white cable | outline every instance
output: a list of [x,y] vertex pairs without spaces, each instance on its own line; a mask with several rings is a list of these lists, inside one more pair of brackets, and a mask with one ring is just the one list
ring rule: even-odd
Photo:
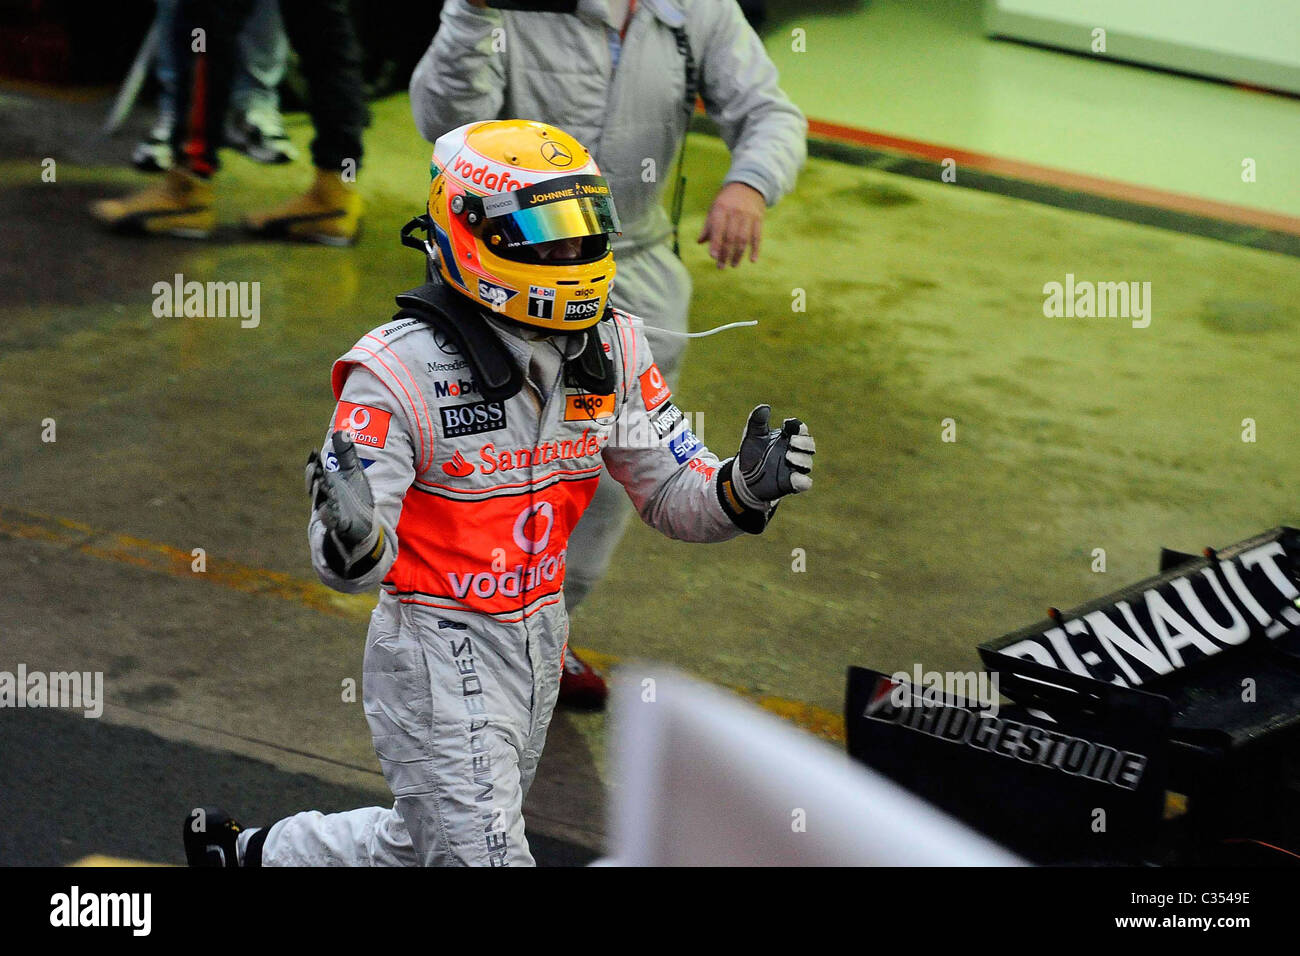
[[648,325],[642,319],[633,319],[632,324],[643,328],[649,331],[654,331],[669,335],[690,338],[704,337],[713,335],[719,332],[734,328],[755,326],[759,323],[755,320],[739,321],[726,324],[705,331],[695,332],[685,332]]

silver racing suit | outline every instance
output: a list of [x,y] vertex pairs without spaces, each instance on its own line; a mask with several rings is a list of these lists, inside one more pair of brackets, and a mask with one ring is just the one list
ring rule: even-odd
[[[338,403],[329,430],[349,430],[371,486],[387,544],[377,564],[359,578],[343,579],[331,567],[324,551],[324,525],[314,513],[309,530],[314,567],[325,584],[347,593],[381,589],[369,628],[363,667],[364,709],[394,805],[333,814],[303,812],[272,825],[261,850],[264,865],[491,865],[532,864],[521,808],[539,762],[558,689],[569,626],[562,592],[568,535],[590,501],[604,463],[647,523],[673,538],[707,543],[762,530],[768,515],[742,508],[729,489],[730,462],[722,463],[686,427],[640,329],[629,315],[616,311],[596,327],[616,371],[612,394],[594,394],[567,384],[562,363],[582,348],[583,336],[543,337],[487,319],[525,375],[525,387],[511,398],[490,402],[480,393],[471,367],[446,338],[418,319],[400,318],[367,334],[333,366],[333,384]],[[329,469],[333,454],[328,435],[322,457]]]

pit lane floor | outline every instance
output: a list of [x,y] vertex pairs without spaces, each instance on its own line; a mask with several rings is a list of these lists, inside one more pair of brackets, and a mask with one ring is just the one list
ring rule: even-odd
[[[727,163],[717,141],[694,138],[682,250],[695,279],[694,327],[754,316],[761,327],[693,344],[679,401],[705,416],[704,441],[729,454],[749,407],[763,399],[812,423],[820,449],[815,493],[788,504],[765,536],[706,548],[674,543],[634,526],[605,585],[574,618],[573,643],[624,659],[659,659],[813,718],[839,711],[844,667],[973,669],[977,642],[1151,573],[1160,544],[1191,550],[1299,519],[1292,480],[1300,461],[1294,416],[1300,264],[1288,256],[813,159],[795,194],[770,213],[761,264],[720,275],[691,241]],[[298,808],[366,805],[386,798],[358,704],[342,700],[342,681],[359,678],[364,607],[320,607],[276,593],[308,581],[300,464],[321,436],[331,405],[328,366],[359,334],[392,314],[391,294],[420,281],[420,262],[394,235],[427,190],[427,147],[411,129],[404,97],[377,103],[360,185],[369,203],[367,234],[354,251],[252,243],[228,227],[207,243],[124,239],[98,233],[83,214],[86,203],[144,180],[120,167],[131,144],[95,137],[100,108],[4,94],[0,98],[0,479],[8,531],[0,531],[0,669],[104,670],[109,701],[102,721],[38,711],[0,711],[0,747],[7,781],[0,804],[15,831],[32,828],[46,849],[9,833],[0,862],[72,861],[92,852],[177,862],[176,822],[194,802],[222,799],[253,824]],[[559,714],[530,805],[532,833],[561,841],[544,863],[603,844],[605,718]],[[1154,321],[1045,319],[1041,287],[1066,277],[1153,282]],[[180,273],[189,279],[260,282],[261,321],[156,318],[152,288]],[[306,182],[302,166],[269,171],[232,156],[221,178],[222,221],[290,194]],[[156,566],[203,547],[209,571],[181,576]],[[120,840],[80,841],[105,814],[126,823]],[[1106,549],[1107,572],[1093,573],[1093,548]],[[290,132],[304,148],[310,130],[295,118]],[[1244,418],[1257,423],[1257,442],[1241,441]],[[56,181],[41,181],[44,158],[57,162]],[[57,442],[41,441],[45,419],[56,421]],[[945,418],[957,424],[956,442],[941,441]],[[246,589],[203,577],[227,572]],[[790,310],[802,290],[807,311]]]

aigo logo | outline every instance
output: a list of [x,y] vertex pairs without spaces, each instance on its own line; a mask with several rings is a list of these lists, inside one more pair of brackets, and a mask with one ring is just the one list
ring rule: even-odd
[[[521,511],[515,521],[513,531],[514,542],[525,554],[535,555],[541,553],[546,549],[554,523],[553,506],[547,500],[530,504]],[[536,538],[528,536],[530,531],[536,532],[536,522],[545,519],[545,530]]]

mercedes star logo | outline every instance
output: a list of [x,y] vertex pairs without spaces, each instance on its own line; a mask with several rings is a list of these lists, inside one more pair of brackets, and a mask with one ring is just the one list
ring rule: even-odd
[[567,167],[572,163],[573,157],[569,150],[557,142],[547,141],[541,148],[542,157],[548,162],[557,167]]

